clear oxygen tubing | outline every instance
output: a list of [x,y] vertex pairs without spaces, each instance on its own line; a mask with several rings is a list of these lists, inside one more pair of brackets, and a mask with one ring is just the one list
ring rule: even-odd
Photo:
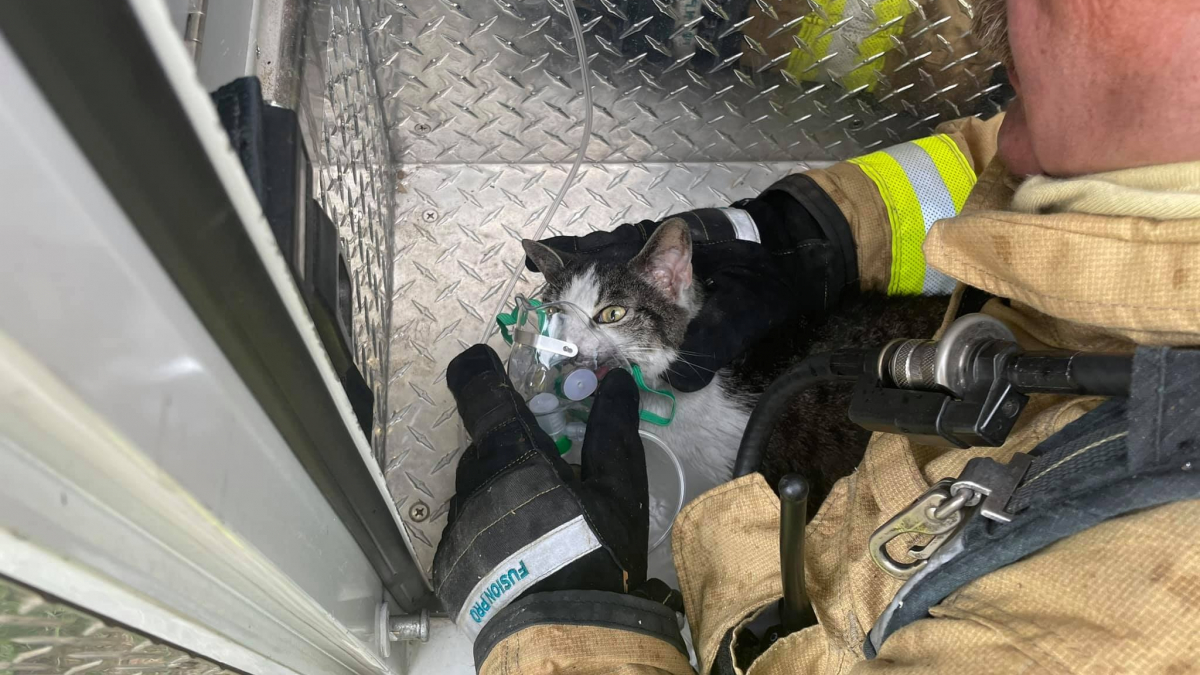
[[[554,200],[548,208],[532,239],[540,240],[565,195],[573,183],[584,158],[589,144],[592,129],[593,107],[590,83],[590,71],[582,28],[573,0],[562,0],[563,6],[570,22],[576,45],[579,59],[584,101],[584,117],[582,139],[574,161],[566,178]],[[496,308],[489,316],[495,316],[503,313],[511,298],[514,289],[521,274],[523,263],[518,265],[499,298]],[[491,321],[486,321],[478,342],[485,344],[497,325]],[[548,0],[553,4],[554,0]]]

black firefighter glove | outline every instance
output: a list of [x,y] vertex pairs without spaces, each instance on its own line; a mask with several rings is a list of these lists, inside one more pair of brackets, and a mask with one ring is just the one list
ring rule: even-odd
[[[737,202],[730,208],[707,208],[669,216],[689,222],[693,245],[692,263],[695,276],[704,284],[706,298],[698,315],[690,324],[680,352],[687,355],[669,368],[666,379],[679,391],[696,391],[707,385],[718,370],[727,365],[771,330],[794,316],[819,314],[837,305],[848,288],[857,288],[858,277],[855,246],[846,220],[834,201],[809,177],[797,173],[780,180],[756,198]],[[573,255],[589,261],[623,263],[635,257],[662,220],[621,225],[610,232],[596,232],[580,237],[559,236],[541,241],[570,259]],[[525,264],[532,271],[539,271],[528,257]]]
[[447,381],[472,442],[460,459],[446,527],[436,553],[433,568],[434,589],[448,614],[475,644],[476,664],[480,666],[493,646],[516,631],[538,623],[561,623],[643,627],[679,637],[674,610],[665,606],[668,597],[634,597],[625,593],[643,586],[646,577],[648,540],[648,492],[644,450],[638,432],[639,393],[629,373],[615,369],[604,378],[595,396],[582,449],[581,475],[577,478],[514,389],[497,354],[486,345],[475,345],[456,357],[448,366]]

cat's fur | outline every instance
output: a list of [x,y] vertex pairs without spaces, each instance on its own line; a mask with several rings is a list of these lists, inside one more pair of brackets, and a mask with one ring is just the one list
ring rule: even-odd
[[[849,346],[881,345],[896,337],[930,337],[940,323],[947,299],[863,295],[848,299],[836,313],[821,319],[800,319],[775,331],[737,362],[715,374],[710,385],[694,393],[674,392],[677,400],[674,421],[666,427],[646,427],[661,437],[688,468],[688,499],[731,478],[734,458],[755,400],[777,374],[809,354]],[[628,263],[603,265],[560,253],[533,241],[524,242],[525,250],[546,277],[545,301],[568,300],[593,317],[610,304],[626,308],[624,319],[598,327],[625,358],[640,365],[650,387],[667,387],[665,376],[672,363],[689,355],[679,352],[688,324],[703,303],[703,283],[693,283],[690,237],[685,223],[668,221],[659,227],[638,256]],[[761,470],[773,486],[784,473],[796,472],[807,477],[812,487],[811,515],[837,479],[852,472],[863,454],[869,433],[847,420],[850,389],[845,385],[820,386],[799,397],[774,433]],[[609,346],[586,330],[576,330],[565,337],[579,346],[582,355],[615,365],[619,360]],[[661,396],[643,394],[642,407],[664,415],[669,406]]]
[[[949,297],[889,296],[873,293],[861,293],[845,300],[835,312],[817,319],[797,319],[792,326],[774,331],[731,367],[735,384],[741,392],[759,394],[784,370],[809,355],[844,348],[881,346],[896,338],[931,338],[942,322]],[[765,453],[760,471],[773,488],[784,474],[797,473],[804,476],[810,484],[810,507],[808,513],[811,518],[836,481],[854,471],[861,460],[871,433],[850,421],[847,416],[853,387],[849,382],[816,385],[796,398],[776,429]]]

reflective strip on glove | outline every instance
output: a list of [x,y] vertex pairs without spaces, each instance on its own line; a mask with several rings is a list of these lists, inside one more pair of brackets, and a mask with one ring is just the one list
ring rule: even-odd
[[956,281],[939,272],[926,267],[922,247],[926,234],[936,221],[956,216],[961,210],[977,178],[970,163],[950,136],[941,134],[899,145],[848,161],[861,168],[876,186],[886,207],[892,234],[892,262],[888,293],[894,295],[943,295],[953,291]]
[[735,238],[742,241],[748,241],[761,244],[761,236],[756,223],[746,210],[734,208],[720,208],[719,211],[726,217],[733,228]]
[[473,642],[485,625],[502,609],[513,602],[526,590],[570,563],[599,548],[601,543],[584,518],[580,515],[548,532],[515,552],[494,568],[492,572],[482,578],[467,597],[456,618],[456,624]]
[[472,442],[460,456],[447,522],[433,561],[433,587],[444,609],[472,641],[498,617],[505,617],[517,599],[536,593],[573,590],[623,593],[644,583],[648,545],[648,494],[643,444],[638,434],[638,390],[631,375],[621,369],[608,373],[596,391],[584,442],[580,477],[560,457],[552,439],[538,425],[527,405],[518,397],[499,357],[486,345],[473,345],[450,362],[445,377]]

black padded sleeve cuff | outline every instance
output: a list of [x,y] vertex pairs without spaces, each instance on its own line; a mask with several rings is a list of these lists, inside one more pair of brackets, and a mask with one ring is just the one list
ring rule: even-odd
[[836,254],[831,262],[830,288],[842,290],[850,287],[857,289],[859,278],[856,247],[848,221],[834,200],[810,177],[804,174],[791,174],[771,185],[763,192],[780,191],[786,193],[801,204],[814,218],[820,226],[825,239],[835,247]]
[[538,625],[563,625],[590,626],[630,631],[662,640],[670,644],[686,657],[687,651],[680,632],[675,612],[660,603],[626,594],[597,591],[557,591],[529,595],[512,604],[487,624],[474,643],[474,658],[477,671],[481,667],[494,647],[508,637],[526,628]]

